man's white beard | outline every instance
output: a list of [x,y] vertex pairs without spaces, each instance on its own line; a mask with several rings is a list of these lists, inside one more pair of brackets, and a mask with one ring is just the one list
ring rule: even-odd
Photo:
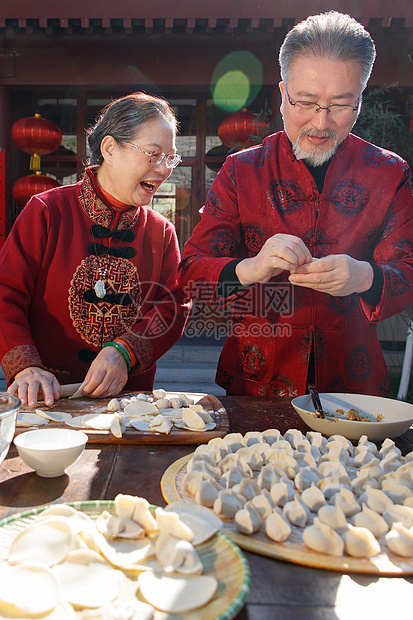
[[[332,130],[320,131],[305,129],[299,132],[297,141],[292,147],[297,160],[303,159],[308,164],[315,167],[320,166],[330,159],[334,154],[337,148],[338,137],[336,132]],[[302,148],[300,141],[304,136],[325,137],[331,137],[334,141],[334,145],[326,151],[320,151],[318,146],[314,144],[312,152]]]

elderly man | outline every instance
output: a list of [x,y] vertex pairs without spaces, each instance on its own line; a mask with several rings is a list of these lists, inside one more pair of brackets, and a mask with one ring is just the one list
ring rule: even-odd
[[184,248],[180,271],[181,282],[196,300],[198,296],[214,305],[232,302],[232,324],[219,361],[216,381],[231,394],[294,395],[304,393],[310,380],[322,391],[344,391],[385,395],[389,389],[389,379],[375,329],[378,322],[403,310],[413,302],[413,202],[409,167],[399,156],[364,141],[350,133],[360,110],[362,97],[375,57],[375,46],[368,32],[350,16],[332,12],[307,18],[288,33],[280,51],[283,130],[264,139],[263,144],[229,156],[208,193],[201,220]]

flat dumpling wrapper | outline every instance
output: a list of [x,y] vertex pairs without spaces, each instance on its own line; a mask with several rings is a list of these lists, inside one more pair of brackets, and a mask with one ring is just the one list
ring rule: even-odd
[[146,536],[142,538],[133,539],[123,538],[116,538],[112,540],[108,540],[101,533],[96,531],[90,538],[84,538],[85,543],[90,547],[97,550],[114,566],[127,570],[133,570],[145,563],[147,559],[155,556],[155,548],[151,540]]
[[49,568],[37,565],[23,564],[18,566],[0,570],[0,614],[5,617],[26,618],[43,616],[54,609],[58,603],[60,594],[59,583],[56,577]]
[[77,609],[92,608],[97,608],[112,601],[118,596],[121,585],[121,580],[126,579],[122,572],[115,569],[106,562],[103,558],[93,551],[81,551],[72,551],[63,562],[54,566],[53,571],[60,581],[64,598]]
[[146,601],[158,610],[173,614],[181,614],[206,605],[212,598],[217,590],[218,584],[217,580],[212,576],[204,575],[189,578],[170,576],[160,576],[148,571],[141,574],[139,578],[139,586],[140,592]]
[[74,543],[72,529],[68,521],[65,517],[57,516],[50,516],[38,520],[21,531],[12,542],[9,549],[8,560],[10,564],[14,564],[33,563],[51,566],[63,560],[72,548]]

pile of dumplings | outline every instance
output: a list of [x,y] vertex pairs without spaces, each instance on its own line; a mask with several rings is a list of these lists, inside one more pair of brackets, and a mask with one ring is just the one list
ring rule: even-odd
[[247,535],[264,532],[269,539],[278,543],[297,541],[312,550],[334,556],[348,555],[357,558],[368,558],[383,552],[389,552],[405,558],[413,558],[413,451],[404,458],[392,439],[385,439],[380,448],[363,435],[356,446],[339,434],[327,438],[318,432],[308,431],[305,436],[298,429],[290,429],[283,436],[277,429],[269,429],[263,432],[231,433],[222,438],[215,438],[196,448],[181,482],[183,490],[198,503],[211,509],[224,520],[231,519],[240,533]]
[[85,513],[67,505],[56,505],[49,507],[17,533],[5,551],[5,557],[0,559],[0,618],[14,618],[75,619],[75,610],[83,620],[118,620],[122,618],[139,618],[143,620],[153,620],[155,609],[168,613],[181,614],[204,605],[214,597],[218,584],[215,576],[203,574],[204,567],[196,546],[213,536],[221,525],[220,520],[206,522],[203,513],[190,514],[191,522],[203,535],[196,534],[185,521],[185,509],[181,513],[157,507],[153,513],[146,499],[127,495],[118,495],[115,499],[115,514],[104,511],[93,519]]

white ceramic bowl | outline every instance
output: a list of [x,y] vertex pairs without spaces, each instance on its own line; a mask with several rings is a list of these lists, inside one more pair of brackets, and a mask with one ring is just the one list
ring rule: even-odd
[[21,458],[28,466],[35,470],[38,475],[44,477],[57,477],[64,474],[66,468],[74,463],[79,457],[83,451],[88,438],[86,434],[80,431],[68,429],[39,429],[21,433],[15,437],[14,442]]
[[292,400],[293,407],[305,423],[313,430],[318,431],[327,436],[339,434],[351,440],[357,440],[363,435],[367,435],[369,440],[379,442],[387,438],[395,438],[404,433],[413,423],[413,405],[402,401],[377,396],[342,393],[320,393],[320,399],[324,411],[335,414],[337,409],[343,409],[345,412],[352,408],[375,419],[380,415],[384,418],[379,421],[356,421],[344,419],[338,419],[318,418],[314,416],[314,407],[310,395],[308,394],[297,397]]
[[14,435],[17,416],[21,403],[17,397],[11,395],[6,392],[0,392],[0,463],[3,461],[7,454]]

